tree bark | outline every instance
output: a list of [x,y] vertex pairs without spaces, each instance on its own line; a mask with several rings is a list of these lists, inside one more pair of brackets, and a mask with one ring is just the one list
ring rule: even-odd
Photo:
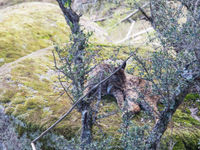
[[153,129],[150,134],[148,138],[147,139],[146,143],[149,150],[156,150],[157,148],[158,143],[160,143],[161,138],[164,133],[166,130],[169,123],[170,122],[173,115],[177,109],[184,100],[185,97],[189,92],[190,87],[194,84],[192,83],[189,84],[177,94],[173,100],[171,100],[170,107],[166,107],[161,114],[159,119],[158,121],[153,128]]
[[83,149],[89,145],[91,143],[92,139],[92,132],[93,120],[92,111],[90,107],[90,105],[86,104],[85,103],[85,108],[83,109],[81,113],[82,113],[82,124],[81,139],[82,143],[81,144],[81,148]]
[[65,4],[70,0],[57,0],[58,3],[63,13],[68,25],[69,25],[73,34],[75,34],[79,32],[80,31],[80,27],[79,22],[80,16],[76,14],[71,7],[72,6],[65,7]]
[[[193,51],[195,53],[197,61],[198,61],[197,66],[193,72],[197,71],[197,73],[195,77],[193,74],[193,81],[188,81],[185,86],[184,89],[178,89],[179,93],[176,94],[173,99],[170,100],[170,107],[166,107],[161,113],[160,117],[158,121],[153,128],[154,129],[150,132],[149,136],[146,141],[147,147],[148,150],[156,150],[157,146],[160,141],[162,136],[166,130],[169,123],[170,122],[173,115],[177,109],[183,101],[185,97],[189,92],[189,90],[193,85],[194,83],[200,79],[200,74],[199,70],[200,62],[200,53],[199,36],[200,16],[198,16],[200,11],[200,0],[177,0],[180,2],[189,10],[193,17],[195,21],[191,27],[193,30],[190,37],[188,37],[188,35],[185,31],[184,27],[180,30],[175,29],[174,33],[175,33],[179,40],[176,40],[176,39],[172,41],[168,40],[169,45],[171,45],[177,53],[178,53],[184,50]],[[176,21],[174,22],[170,22],[167,18],[167,10],[164,10],[165,6],[166,5],[167,5],[166,1],[160,0],[150,0],[151,17],[149,20],[152,24],[152,25],[155,30],[159,34],[161,38],[168,38],[165,33],[168,32],[168,24],[170,23],[174,23],[174,26],[178,25]],[[189,17],[186,23],[190,25],[192,21]],[[194,35],[196,36],[195,40],[193,36]],[[145,15],[145,11],[143,14],[147,17],[149,17]],[[185,40],[189,38],[191,38],[189,40]],[[179,88],[181,87],[176,87]]]
[[[80,21],[80,17],[76,12],[75,13],[71,7],[71,1],[69,0],[57,0],[58,3],[63,13],[67,23],[68,24],[70,28],[72,33],[73,43],[71,47],[74,51],[75,52],[71,52],[75,58],[74,63],[77,68],[76,75],[77,73],[77,79],[74,81],[72,83],[76,91],[76,95],[77,97],[81,96],[81,93],[83,93],[84,87],[85,74],[83,73],[84,69],[84,64],[83,59],[85,47],[86,40],[86,36],[80,28],[79,19]],[[89,102],[87,102],[83,100],[79,103],[77,107],[80,112],[81,112],[82,118],[82,122],[81,141],[81,146],[83,150],[87,145],[91,144],[92,136],[92,128],[93,124],[92,117],[92,110]]]

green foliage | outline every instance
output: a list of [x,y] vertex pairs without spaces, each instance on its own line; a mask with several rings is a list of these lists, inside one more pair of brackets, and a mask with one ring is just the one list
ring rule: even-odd
[[145,144],[145,137],[149,129],[149,127],[148,125],[140,126],[137,125],[132,122],[131,122],[125,118],[123,119],[125,119],[123,124],[122,125],[121,130],[122,134],[121,143],[121,149],[130,150],[138,150],[145,149],[149,146]]
[[191,94],[187,94],[186,98],[185,96],[185,101],[190,102],[190,101],[194,102],[198,99],[200,99],[200,95],[196,93],[189,93]]
[[173,121],[180,126],[183,125],[186,127],[196,127],[200,126],[200,123],[191,116],[190,114],[184,113],[184,110],[182,110],[178,109],[174,115],[173,117]]
[[[41,134],[42,130],[43,129],[39,126],[34,125],[31,123],[24,124],[22,121],[15,118],[13,118],[12,121],[12,128],[15,128],[16,134],[18,134],[18,141],[21,145],[21,148],[28,150],[32,150],[31,146],[30,144],[33,139]],[[61,135],[57,135],[53,133],[48,133],[47,135],[42,138],[37,142],[36,147],[37,149],[48,150],[53,150],[57,149],[68,150],[68,148],[73,147],[73,139],[72,141],[68,141]],[[11,149],[12,148],[15,147],[14,143],[10,144]],[[9,137],[9,134],[8,135]]]
[[71,7],[71,0],[67,0],[65,3],[64,7],[68,8]]
[[[91,35],[91,33],[86,33],[88,34],[83,33],[83,31],[78,32],[80,33],[72,34],[70,36],[70,42],[63,47],[58,46],[58,44],[55,48],[55,52],[56,50],[59,59],[57,60],[54,53],[54,59],[56,67],[57,70],[62,73],[62,77],[58,77],[63,79],[62,83],[63,81],[70,83],[71,83],[71,86],[67,87],[75,100],[79,100],[78,99],[82,94],[84,90],[84,81],[87,77],[87,75],[90,69],[91,63],[93,60],[92,58],[96,55],[94,51],[89,48],[88,40]],[[59,64],[59,66],[56,65]]]

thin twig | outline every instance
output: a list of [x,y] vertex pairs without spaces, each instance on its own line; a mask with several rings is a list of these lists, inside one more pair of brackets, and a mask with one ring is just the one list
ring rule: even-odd
[[[160,117],[160,115],[157,111],[156,112],[154,108],[153,110],[153,107],[145,100],[144,95],[140,94],[142,92],[137,90],[139,89],[135,88],[134,89],[138,94],[139,92],[139,98],[140,98],[143,100],[139,102],[143,107],[146,107],[143,109],[149,109],[146,111],[153,112],[159,117]],[[147,91],[146,92],[147,88],[146,86],[144,93],[148,92]],[[157,116],[154,115],[153,117],[155,118]],[[145,103],[142,103],[143,102]]]
[[63,92],[53,101],[56,101],[66,93],[64,92]]
[[66,89],[61,80],[60,75],[58,75],[58,78],[61,85],[65,92],[72,102],[74,102],[72,97],[70,95],[68,91],[69,86],[66,88],[68,89]]
[[36,150],[35,144],[33,142],[31,143],[32,149],[32,150]]
[[156,88],[160,95],[160,97],[161,95],[164,101],[165,99],[164,95],[163,95],[161,90],[159,89],[157,85],[152,78],[151,80],[150,78],[151,76],[149,72],[146,67],[146,66],[138,57],[134,52],[135,59],[142,67],[147,74],[149,78],[149,80],[152,84],[153,82],[153,84]]

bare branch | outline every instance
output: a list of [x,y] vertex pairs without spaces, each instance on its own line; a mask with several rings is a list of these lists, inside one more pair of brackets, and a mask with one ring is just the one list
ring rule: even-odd
[[59,74],[58,78],[61,85],[65,92],[72,102],[74,102],[72,97],[70,95],[68,91],[69,86],[66,88],[68,89],[66,89],[61,80],[61,79]]
[[141,12],[146,18],[150,23],[153,23],[153,21],[152,17],[148,16],[144,10],[142,9],[144,8],[139,7],[138,8]]
[[116,44],[125,42],[126,41],[129,39],[130,39],[131,35],[135,22],[135,21],[132,20],[132,23],[127,34],[125,38],[120,41],[116,42]]

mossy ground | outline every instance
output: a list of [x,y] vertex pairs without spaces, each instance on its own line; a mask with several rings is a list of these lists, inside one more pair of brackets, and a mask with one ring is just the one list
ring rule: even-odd
[[[38,56],[30,57],[21,61],[14,66],[10,73],[10,75],[2,76],[1,79],[2,86],[0,86],[0,101],[5,107],[8,114],[13,115],[28,123],[33,123],[33,124],[43,128],[47,128],[55,121],[66,111],[70,108],[71,104],[69,98],[65,95],[56,100],[63,91],[59,84],[57,77],[54,71],[53,57],[52,56],[51,49],[44,54],[38,53]],[[3,18],[4,21],[0,22],[0,26],[2,29],[0,33],[1,53],[1,57],[5,59],[5,63],[13,61],[39,49],[50,46],[53,42],[64,43],[69,39],[69,29],[66,25],[65,21],[59,8],[52,4],[42,3],[25,3],[27,4],[22,4],[1,10],[5,15]],[[56,131],[57,131],[63,134],[68,138],[72,137],[76,132],[80,132],[80,114],[76,111],[56,127]],[[92,44],[89,48],[99,52],[102,57],[101,60],[107,59],[112,56],[114,51],[118,51],[119,47],[120,46],[97,44]],[[106,122],[101,125],[112,133],[118,128],[118,123],[114,123],[116,126],[113,131],[113,127],[112,122],[120,122],[113,119],[117,116],[110,120],[110,126]],[[125,59],[128,55],[121,53],[118,58],[121,59]],[[128,52],[129,48],[127,47],[122,47],[123,51]],[[111,106],[117,109],[117,105]],[[8,81],[6,76],[10,76]],[[107,109],[107,105],[105,109]]]
[[186,149],[190,148],[192,150],[196,150],[197,148],[198,139],[200,138],[200,122],[194,119],[190,114],[190,112],[186,111],[185,110],[183,106],[181,106],[176,112],[173,117],[174,128],[173,131],[173,137],[175,140],[173,141],[177,142],[175,145],[174,150],[179,150],[183,145],[184,149]]
[[[37,56],[39,57],[28,58],[17,64],[15,68],[12,69],[11,74],[11,81],[8,83],[5,82],[5,84],[9,84],[6,88],[0,89],[2,91],[0,100],[6,108],[6,112],[17,117],[26,122],[37,126],[43,129],[49,127],[53,123],[65,112],[70,108],[71,104],[69,98],[65,95],[57,99],[63,91],[59,84],[55,73],[49,73],[54,70],[53,57],[52,59],[51,49],[45,55]],[[173,137],[176,142],[175,149],[179,150],[180,146],[185,146],[184,141],[188,145],[192,144],[196,146],[200,133],[200,123],[191,117],[190,112],[185,110],[183,105],[178,109],[173,118],[174,128]],[[99,126],[103,129],[106,136],[114,135],[114,139],[117,141],[121,138],[121,134],[119,131],[122,121],[121,117],[122,115],[119,110],[117,105],[115,101],[110,101],[110,98],[104,98],[104,105],[101,109],[100,115],[105,115],[113,111],[118,110],[118,113],[109,117],[97,121],[99,125],[94,127],[95,134],[94,132],[95,139],[99,139],[101,137],[101,133],[99,131]],[[58,125],[54,131],[60,134],[62,134],[68,139],[75,136],[78,133],[80,133],[80,114],[76,111],[75,111]],[[142,125],[145,123],[140,123],[141,118],[143,118],[144,113],[140,113],[136,118],[137,122]],[[166,137],[170,136],[170,127],[166,133]],[[109,46],[105,45],[101,47],[101,49],[105,46],[105,52]],[[117,142],[113,143],[117,144]]]
[[[56,121],[60,116],[70,108],[71,104],[69,98],[65,95],[58,99],[59,95],[64,91],[59,84],[54,68],[53,57],[50,49],[44,54],[25,59],[20,62],[11,70],[9,82],[6,77],[1,77],[1,81],[4,86],[0,87],[1,94],[0,95],[0,102],[5,106],[7,114],[13,115],[27,122],[32,123],[38,126],[45,128],[49,127],[52,123]],[[55,130],[63,134],[69,138],[73,136],[76,132],[80,132],[80,114],[74,110],[74,113],[66,118],[63,122],[58,125]],[[111,131],[113,127],[112,123],[119,120],[110,119],[110,125],[103,123],[104,128],[106,128]],[[108,50],[106,46],[101,46],[104,52]],[[111,107],[114,107],[117,109],[117,105]],[[117,125],[119,123],[113,123]]]
[[[6,63],[9,63],[34,51],[45,48],[50,46],[54,43],[65,43],[69,40],[70,30],[66,23],[66,22],[60,9],[57,5],[52,4],[48,3],[33,2],[31,3],[24,3],[17,5],[13,6],[0,10],[0,57],[1,61],[0,62],[0,66]],[[99,35],[95,35],[95,31],[91,38],[92,42],[97,41],[97,36],[99,39]],[[82,24],[91,24],[85,17]],[[93,31],[94,31],[95,29],[87,29]],[[103,34],[101,37],[104,38]],[[94,26],[97,28],[99,26]]]
[[32,52],[40,49],[45,48],[53,44],[53,42],[62,42],[62,43],[66,42],[69,38],[70,31],[68,27],[65,22],[64,18],[59,8],[55,5],[48,3],[39,3],[27,3],[14,6],[4,9],[0,10],[0,15],[1,19],[0,24],[0,58],[4,58],[4,62],[1,62],[0,65],[13,61]]
[[[0,101],[6,108],[6,112],[19,118],[27,123],[35,125],[39,127],[43,130],[48,127],[53,123],[65,112],[71,107],[71,102],[67,96],[65,95],[57,99],[63,91],[59,84],[54,67],[53,59],[52,54],[50,49],[45,54],[25,59],[17,64],[11,71],[11,78],[9,81],[3,80],[4,84],[4,89],[2,86],[0,89],[1,92],[0,97]],[[174,127],[173,138],[178,143],[174,146],[178,150],[181,146],[185,147],[184,141],[188,145],[192,143],[196,146],[199,136],[200,128],[200,123],[191,117],[190,112],[185,109],[184,105],[178,109],[173,118]],[[109,117],[97,121],[99,125],[94,127],[94,136],[97,140],[101,137],[101,133],[99,131],[99,126],[103,129],[106,136],[114,135],[115,142],[112,144],[117,144],[122,134],[119,132],[120,126],[122,122],[122,115],[118,108],[116,102],[110,100],[110,98],[105,98],[103,102],[103,106],[99,115],[105,115],[113,111],[118,110],[118,113]],[[76,111],[75,111],[58,125],[54,131],[59,134],[63,134],[68,140],[73,137],[78,133],[80,133],[80,114]],[[101,59],[107,59],[108,51],[113,51],[119,47],[112,45],[98,45],[94,44],[89,47],[95,50],[101,49],[100,55],[105,56]],[[141,119],[146,114],[141,113],[134,119],[137,124],[144,125],[144,122],[140,123]],[[170,127],[166,133],[166,137],[170,137]],[[128,47],[123,47],[123,51],[128,51]],[[125,53],[121,59],[127,58]],[[0,78],[4,80],[4,77]]]
[[55,3],[56,5],[56,1],[54,0],[0,0],[1,4],[0,5],[0,9],[3,8],[7,7],[21,3],[26,2],[34,2],[32,1],[36,2],[34,1],[43,2],[48,2]]
[[175,142],[175,144],[173,150],[194,150],[198,149],[198,139],[200,139],[200,122],[195,119],[191,116],[191,112],[190,112],[189,108],[193,107],[197,107],[198,109],[199,103],[196,101],[199,99],[199,95],[197,94],[191,93],[187,95],[183,104],[177,110],[173,116],[171,123],[170,123],[167,131],[166,132],[162,141],[164,143],[165,147],[163,147],[163,149],[167,149],[169,146],[170,140],[174,142]]

